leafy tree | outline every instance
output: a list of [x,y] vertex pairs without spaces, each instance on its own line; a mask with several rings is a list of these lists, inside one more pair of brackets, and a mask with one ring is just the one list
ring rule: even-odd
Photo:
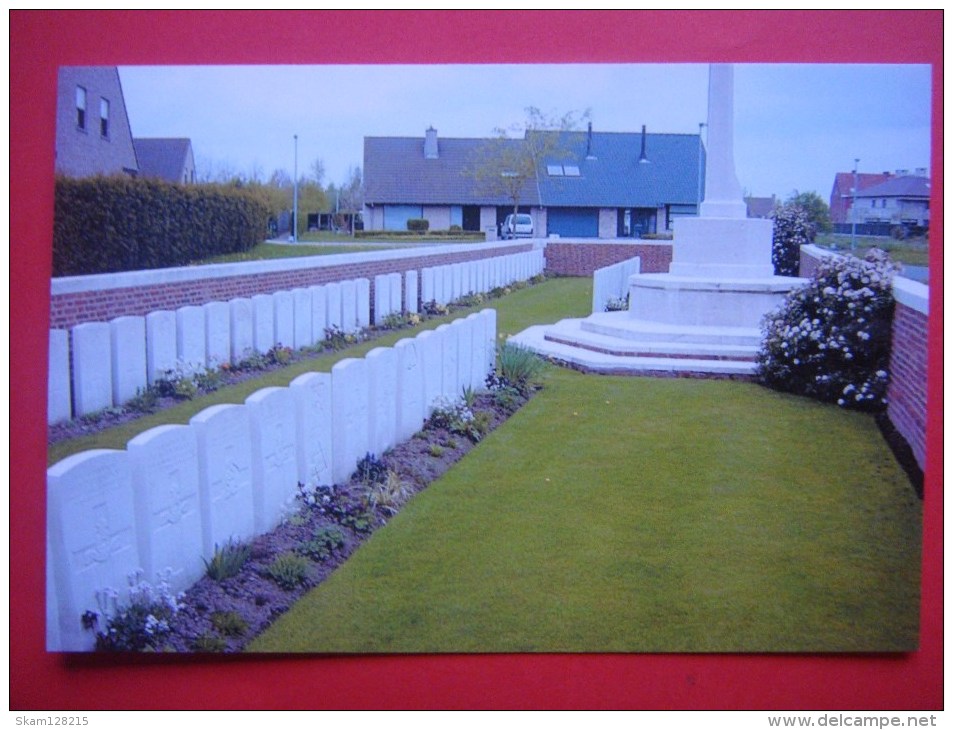
[[795,190],[784,203],[797,206],[804,210],[812,229],[808,236],[813,243],[817,233],[825,233],[833,230],[829,205],[815,192],[800,192]]
[[487,195],[503,197],[512,202],[514,214],[518,212],[519,204],[527,185],[536,179],[539,166],[547,160],[567,156],[564,133],[576,130],[582,122],[589,118],[589,112],[568,112],[560,117],[548,117],[536,107],[526,107],[526,120],[507,129],[501,128],[494,129],[494,136],[479,148],[470,160],[464,173],[475,180],[477,187]]

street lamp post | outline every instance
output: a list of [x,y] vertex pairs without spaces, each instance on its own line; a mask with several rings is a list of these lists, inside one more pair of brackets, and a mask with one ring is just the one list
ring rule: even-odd
[[296,133],[294,136],[294,186],[293,213],[291,239],[292,242],[297,242],[298,199],[298,186],[297,163],[297,141],[298,137]]
[[855,158],[855,163],[853,173],[852,204],[851,207],[851,219],[852,223],[851,230],[851,251],[855,250],[856,246],[856,219],[857,215],[856,210],[856,200],[858,184],[858,170],[859,158]]

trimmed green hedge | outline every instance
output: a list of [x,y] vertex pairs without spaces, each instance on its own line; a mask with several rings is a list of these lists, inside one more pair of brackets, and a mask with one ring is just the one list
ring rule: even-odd
[[157,181],[115,176],[78,179],[61,177],[56,180],[53,243],[53,277],[181,266],[211,256],[248,251],[267,237],[268,210],[263,203],[244,190],[220,185],[178,185]]

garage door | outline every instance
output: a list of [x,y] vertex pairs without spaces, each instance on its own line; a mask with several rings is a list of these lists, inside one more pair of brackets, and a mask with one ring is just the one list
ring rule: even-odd
[[547,220],[548,234],[557,234],[562,237],[598,237],[598,209],[550,208],[547,212]]

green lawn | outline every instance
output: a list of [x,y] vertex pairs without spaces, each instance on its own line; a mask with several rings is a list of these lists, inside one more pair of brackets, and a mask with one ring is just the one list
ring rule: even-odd
[[361,357],[375,347],[389,346],[406,337],[413,337],[423,329],[432,329],[450,320],[490,306],[498,310],[498,332],[513,333],[542,320],[538,317],[549,316],[555,318],[586,315],[591,297],[591,280],[563,278],[548,281],[539,286],[515,291],[505,297],[443,317],[426,320],[420,327],[383,333],[380,337],[337,352],[328,352],[312,359],[300,361],[290,366],[192,400],[184,401],[169,409],[147,415],[121,426],[51,445],[48,449],[48,466],[72,454],[85,450],[100,448],[123,449],[128,441],[149,428],[167,424],[187,424],[190,418],[209,406],[224,403],[243,403],[248,396],[262,388],[272,386],[286,386],[297,376],[310,371],[329,372],[334,364],[344,358]]
[[[892,261],[913,266],[929,266],[929,249],[928,240],[924,237],[915,237],[904,240],[898,240],[887,237],[857,236],[855,241],[856,247],[852,252],[861,258],[871,248],[879,248],[887,252]],[[851,235],[819,234],[816,240],[816,244],[825,248],[832,248],[842,253],[851,252]]]
[[262,243],[244,253],[228,254],[212,257],[195,263],[199,265],[222,263],[233,263],[262,260],[363,252],[390,249],[392,246],[358,245],[342,244],[336,245],[331,243],[316,245],[297,244],[293,245]]
[[306,652],[723,652],[910,651],[917,647],[921,504],[885,445],[871,417],[738,382],[589,376],[559,369],[551,375],[545,390],[362,546],[330,579],[307,595],[250,646],[249,651]]

